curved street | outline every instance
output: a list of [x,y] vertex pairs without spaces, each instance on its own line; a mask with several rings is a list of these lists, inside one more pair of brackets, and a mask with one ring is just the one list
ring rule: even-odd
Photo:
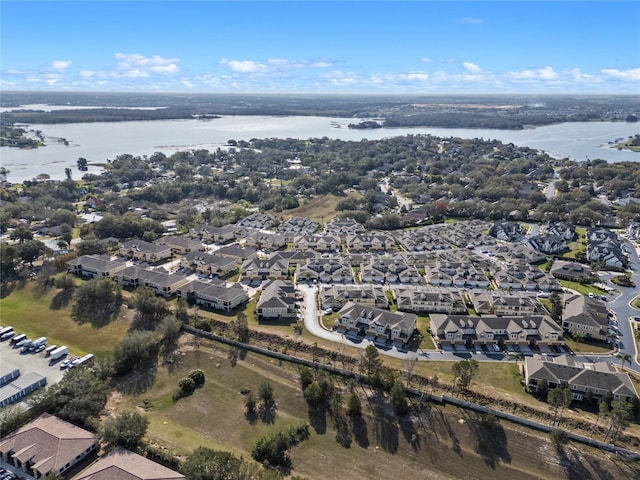
[[[616,314],[619,336],[618,349],[615,353],[607,355],[595,354],[575,355],[576,360],[584,362],[620,362],[616,354],[630,354],[632,363],[626,362],[626,367],[640,374],[640,364],[637,360],[637,347],[634,341],[630,318],[640,315],[640,311],[631,306],[631,301],[640,293],[638,288],[626,288],[617,286],[610,282],[610,278],[615,275],[610,272],[601,272],[600,279],[616,289],[617,295],[607,306]],[[328,330],[322,326],[317,303],[317,286],[299,283],[297,287],[303,294],[304,300],[302,313],[305,329],[315,336],[334,342],[364,349],[372,342],[365,340],[356,342],[332,330]],[[381,354],[401,359],[411,359],[441,361],[456,361],[473,358],[479,361],[512,361],[514,357],[498,353],[446,352],[439,349],[420,349],[415,352],[398,351],[395,347],[388,350],[379,349]],[[636,285],[640,285],[640,262],[637,251],[630,242],[626,240],[625,245],[629,254],[630,267],[632,272],[632,279]]]

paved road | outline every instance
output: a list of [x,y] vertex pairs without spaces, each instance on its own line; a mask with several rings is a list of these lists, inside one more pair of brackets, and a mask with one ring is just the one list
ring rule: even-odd
[[629,318],[640,315],[640,311],[632,307],[630,303],[640,292],[640,262],[637,251],[629,241],[625,241],[629,254],[630,266],[632,270],[632,279],[636,286],[635,288],[628,288],[616,286],[610,282],[611,276],[604,277],[608,284],[616,288],[620,293],[616,298],[608,303],[608,307],[615,312],[617,319],[617,326],[620,333],[619,346],[619,352],[622,354],[629,354],[632,358],[631,369],[640,373],[640,365],[637,361],[637,348],[633,339],[633,333]]
[[[325,329],[320,322],[316,299],[317,287],[298,283],[297,287],[302,293],[304,297],[303,317],[304,321],[305,329],[315,336],[331,341],[363,349],[373,343],[366,340],[358,341],[354,341],[335,331]],[[416,352],[399,351],[395,348],[385,349],[378,348],[381,354],[401,359],[410,359],[440,361],[458,361],[464,359],[474,358],[479,361],[513,361],[513,358],[499,353],[490,353],[472,354],[469,352],[447,352],[436,349],[421,349]]]
[[[617,324],[620,336],[619,343],[619,353],[632,355],[632,361],[629,368],[640,373],[640,365],[637,361],[637,353],[629,318],[640,315],[640,311],[631,307],[630,303],[639,293],[639,288],[622,288],[610,283],[610,279],[612,275],[606,274],[600,278],[620,292],[615,298],[608,303],[608,307],[615,312],[618,321]],[[334,331],[325,329],[321,324],[316,299],[317,287],[298,283],[298,289],[303,293],[304,299],[303,315],[305,328],[315,336],[331,341],[364,349],[371,343],[366,340],[356,342]],[[458,361],[462,359],[474,358],[479,361],[513,361],[512,357],[497,353],[446,352],[437,349],[431,350],[422,349],[415,352],[408,352],[398,351],[395,347],[388,350],[379,349],[382,354],[401,359],[416,358],[420,360],[443,361]],[[632,269],[632,278],[636,285],[640,285],[640,262],[637,251],[633,247],[630,242],[626,242],[630,252],[630,265]],[[594,361],[619,362],[615,355],[578,355],[574,357],[579,361],[587,362]]]

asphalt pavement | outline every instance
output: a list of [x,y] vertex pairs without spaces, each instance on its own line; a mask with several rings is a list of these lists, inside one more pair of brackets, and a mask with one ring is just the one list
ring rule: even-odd
[[[598,354],[592,355],[575,355],[576,360],[587,362],[619,362],[616,354],[630,354],[632,358],[631,365],[626,361],[626,367],[640,374],[640,364],[637,360],[637,348],[633,338],[633,333],[629,317],[640,316],[640,311],[631,306],[631,302],[640,292],[640,288],[626,288],[615,285],[610,280],[613,275],[606,274],[600,279],[615,290],[615,296],[606,306],[616,314],[619,336],[618,349],[615,353],[607,355]],[[297,284],[297,288],[302,292],[304,298],[302,312],[305,328],[313,335],[330,341],[364,349],[372,342],[366,340],[354,341],[335,331],[324,328],[320,320],[316,297],[318,289],[316,285]],[[484,362],[507,361],[514,361],[513,357],[500,353],[486,352],[480,353],[444,351],[439,349],[421,349],[417,351],[400,351],[395,348],[379,349],[381,354],[401,359],[411,359],[435,361],[456,361],[472,358]],[[632,272],[632,279],[636,285],[640,285],[640,262],[637,251],[629,241],[625,241],[629,252],[630,267]]]

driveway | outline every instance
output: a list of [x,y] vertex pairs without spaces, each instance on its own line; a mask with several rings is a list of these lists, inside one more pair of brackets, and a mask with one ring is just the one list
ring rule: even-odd
[[[374,343],[364,339],[353,340],[346,336],[331,330],[325,329],[321,324],[316,300],[317,286],[309,286],[305,284],[299,283],[296,288],[301,291],[304,297],[304,305],[303,316],[305,329],[315,336],[334,342],[343,344],[358,348],[364,349],[369,345]],[[454,351],[447,351],[435,349],[420,349],[415,352],[411,351],[399,351],[394,347],[387,349],[378,349],[381,354],[400,359],[434,360],[441,361],[459,361],[463,359],[474,358],[479,361],[495,362],[496,361],[507,361],[511,359],[501,353],[495,354],[491,353],[473,354],[466,349],[458,352]]]

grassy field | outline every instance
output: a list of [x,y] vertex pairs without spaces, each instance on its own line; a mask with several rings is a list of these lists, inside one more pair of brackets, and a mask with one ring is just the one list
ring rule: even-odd
[[15,331],[27,334],[30,338],[46,336],[49,344],[65,345],[69,346],[70,352],[76,355],[91,353],[99,357],[110,354],[114,347],[124,336],[129,328],[131,311],[123,307],[118,319],[101,328],[95,328],[88,324],[78,324],[71,317],[70,303],[64,304],[56,295],[59,291],[54,288],[42,288],[35,282],[28,281],[22,284],[17,284],[10,293],[0,300],[0,313],[2,325],[11,325]]
[[[398,419],[388,414],[388,403],[382,396],[362,387],[355,388],[363,401],[364,419],[356,429],[351,425],[352,444],[347,449],[337,444],[334,423],[329,415],[318,415],[310,419],[308,407],[302,396],[296,367],[250,353],[231,362],[227,348],[203,340],[197,344],[184,342],[178,365],[170,371],[163,367],[158,370],[154,386],[141,395],[111,399],[112,410],[145,406],[151,421],[148,433],[149,440],[184,456],[200,444],[250,458],[248,453],[258,436],[297,422],[311,422],[311,438],[292,450],[293,474],[312,479],[332,479],[345,477],[346,468],[350,479],[388,478],[398,474],[435,480],[456,478],[491,479],[497,480],[517,478],[525,480],[537,478],[554,479],[576,478],[571,473],[579,462],[587,478],[600,478],[598,471],[607,471],[614,478],[631,478],[635,474],[627,466],[615,464],[597,451],[567,446],[569,465],[559,469],[560,462],[546,436],[502,422],[488,438],[477,429],[477,418],[469,412],[449,407],[431,406],[422,413],[405,419]],[[243,388],[255,393],[259,384],[266,380],[273,385],[277,408],[273,424],[259,420],[253,423],[245,419]],[[180,378],[194,368],[203,369],[206,377],[206,385],[190,396],[173,403],[170,398]],[[494,368],[482,369],[479,380],[512,383],[516,380],[515,364],[502,366],[502,375]],[[434,371],[438,362],[427,362],[426,367]],[[346,392],[345,385],[337,378],[337,387]],[[437,368],[450,369],[451,364],[442,364]]]
[[612,349],[600,342],[589,342],[585,340],[578,342],[568,337],[565,337],[565,342],[567,346],[577,353],[591,353],[600,354],[611,353]]
[[[330,194],[316,197],[294,209],[283,211],[282,216],[286,219],[296,216],[300,216],[307,217],[318,223],[323,223],[327,222],[336,216],[337,213],[336,206],[339,201],[346,197],[340,197]],[[361,196],[358,194],[350,194],[354,195]]]
[[592,285],[584,284],[577,282],[570,281],[566,280],[559,280],[560,284],[565,288],[570,288],[568,289],[574,290],[584,295],[588,295],[588,293],[592,293],[595,295],[604,295],[608,293]]

